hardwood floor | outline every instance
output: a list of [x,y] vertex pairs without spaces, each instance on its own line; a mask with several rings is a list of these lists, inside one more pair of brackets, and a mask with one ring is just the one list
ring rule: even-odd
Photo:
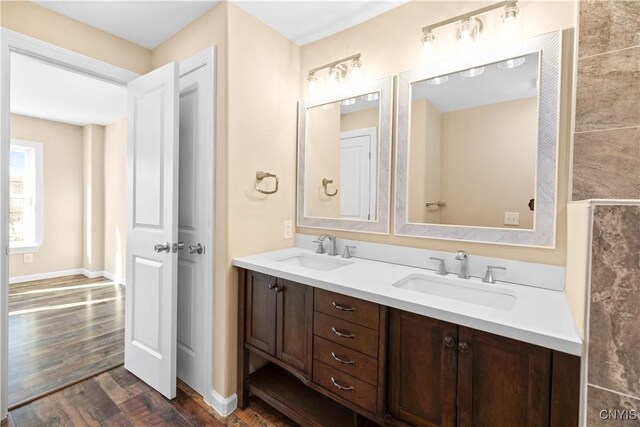
[[58,278],[9,285],[9,406],[11,407],[119,365],[124,362],[124,288],[105,278],[88,279],[83,274]]
[[10,411],[6,427],[71,426],[115,425],[122,426],[191,426],[278,427],[296,426],[296,424],[259,399],[252,399],[249,407],[245,411],[238,410],[226,418],[220,416],[202,400],[200,396],[182,382],[178,381],[177,397],[172,400],[167,400],[121,366],[72,386]]

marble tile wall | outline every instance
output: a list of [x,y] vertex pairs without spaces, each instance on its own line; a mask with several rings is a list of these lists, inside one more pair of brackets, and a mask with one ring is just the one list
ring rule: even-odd
[[587,369],[587,423],[589,427],[612,425],[619,426],[640,426],[640,203],[636,205],[599,205],[594,208],[589,326]]
[[573,161],[573,201],[595,198],[616,199],[640,199],[640,0],[582,0],[580,4],[580,12],[575,131]]

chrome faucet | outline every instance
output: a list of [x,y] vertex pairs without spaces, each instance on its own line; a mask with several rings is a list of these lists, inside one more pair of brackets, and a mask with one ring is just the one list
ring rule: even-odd
[[458,276],[460,278],[467,279],[471,278],[470,277],[468,270],[468,255],[466,252],[462,251],[458,251],[456,254],[455,259],[461,261],[461,265],[460,270]]
[[327,254],[330,256],[337,256],[338,254],[336,244],[336,237],[326,234],[322,234],[318,239],[319,241],[324,242],[325,238],[329,240],[329,247],[327,250]]

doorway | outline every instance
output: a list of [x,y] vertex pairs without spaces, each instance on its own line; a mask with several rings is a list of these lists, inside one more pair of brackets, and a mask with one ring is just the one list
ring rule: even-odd
[[[184,111],[180,116],[180,142],[180,165],[180,187],[179,220],[180,236],[187,249],[176,258],[177,269],[176,305],[175,346],[177,350],[174,373],[209,401],[212,389],[213,249],[213,203],[203,203],[203,200],[213,200],[214,152],[213,138],[214,132],[214,50],[209,49],[180,64],[179,81],[180,105]],[[9,160],[10,145],[9,68],[12,53],[26,54],[30,57],[81,75],[88,76],[124,87],[137,76],[132,73],[6,30],[2,30],[2,117],[2,158]],[[92,291],[96,297],[98,291],[115,290],[115,294],[101,299],[113,301],[121,308],[126,303],[121,296],[125,293],[119,282],[126,282],[128,260],[123,256],[125,260],[119,264],[121,277],[97,271],[96,277],[86,277],[85,270],[71,277],[43,279],[57,282],[23,285],[17,292],[24,301],[35,295],[50,295],[62,291]],[[15,316],[23,310],[10,308],[8,303],[10,286],[9,281],[10,268],[7,258],[3,257],[0,314],[0,399],[2,415],[6,414],[8,401],[7,386],[16,369],[9,368],[9,310]],[[84,306],[85,312],[108,311],[104,301]],[[73,307],[61,303],[51,305],[60,307],[38,311],[64,313]],[[3,204],[0,217],[5,226],[9,224],[8,206]],[[2,163],[2,182],[9,182],[8,160]],[[115,317],[107,322],[116,329],[120,311],[110,310]],[[117,237],[124,246],[128,241],[125,226]],[[198,209],[195,215],[183,206],[196,201]],[[8,226],[0,232],[4,244],[9,242]],[[111,339],[115,342],[120,341],[115,333]],[[82,349],[76,348],[76,356],[80,356]],[[91,327],[98,329],[95,323]],[[37,307],[23,309],[32,310]]]

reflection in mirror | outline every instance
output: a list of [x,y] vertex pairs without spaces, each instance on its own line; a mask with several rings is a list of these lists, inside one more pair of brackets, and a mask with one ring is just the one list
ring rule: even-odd
[[410,118],[407,203],[407,219],[409,223],[418,223],[525,229],[534,229],[534,203],[536,187],[536,156],[538,144],[538,94],[539,52],[412,83]]
[[367,220],[375,220],[377,209],[377,175],[378,141],[380,113],[378,91],[368,94],[308,108],[306,112],[307,129],[306,140],[306,172],[304,193],[305,199],[305,216],[320,218]]

